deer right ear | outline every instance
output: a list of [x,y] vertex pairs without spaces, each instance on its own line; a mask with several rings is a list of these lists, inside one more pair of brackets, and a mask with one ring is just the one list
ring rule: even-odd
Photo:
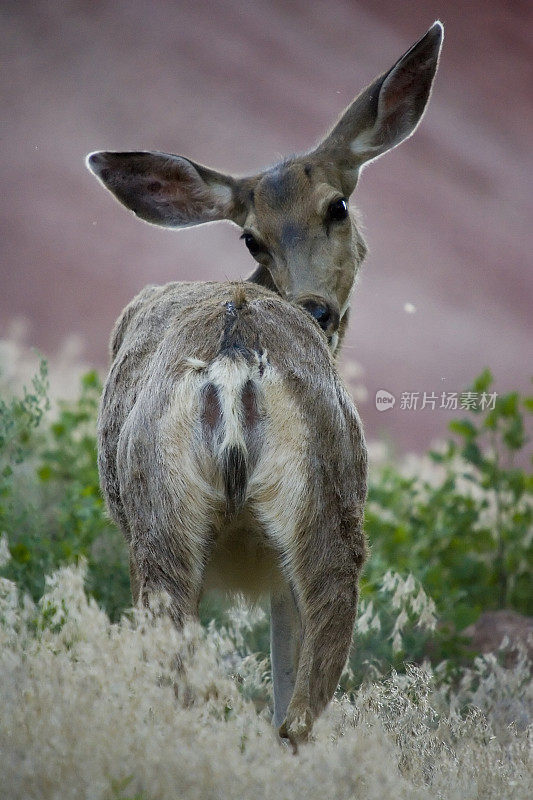
[[120,202],[142,219],[150,223],[167,227],[186,227],[217,220],[228,219],[239,223],[244,211],[237,199],[238,181],[230,176],[218,173],[182,157],[158,152],[108,152],[100,151],[89,154],[86,160],[87,167]]
[[424,36],[407,51],[388,72],[384,73],[362,92],[344,112],[339,121],[317,149],[317,154],[326,155],[345,173],[348,194],[352,192],[356,182],[358,170],[362,164],[379,156],[399,144],[413,133],[421,119],[428,102],[432,85],[437,69],[443,36],[443,26],[437,20]]

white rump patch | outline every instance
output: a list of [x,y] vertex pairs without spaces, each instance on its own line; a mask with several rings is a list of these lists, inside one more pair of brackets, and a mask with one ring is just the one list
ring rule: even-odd
[[219,447],[219,454],[231,446],[236,446],[246,452],[246,446],[243,435],[241,420],[241,400],[243,388],[247,381],[255,375],[255,369],[250,367],[244,360],[233,360],[223,357],[213,362],[209,368],[208,375],[208,380],[214,384],[218,391],[223,421],[224,435]]

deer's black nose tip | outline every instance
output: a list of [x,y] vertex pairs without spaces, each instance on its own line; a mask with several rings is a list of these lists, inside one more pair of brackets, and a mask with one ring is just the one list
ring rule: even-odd
[[324,331],[334,331],[338,325],[338,314],[332,307],[325,303],[312,300],[309,300],[302,303],[307,312],[312,315]]

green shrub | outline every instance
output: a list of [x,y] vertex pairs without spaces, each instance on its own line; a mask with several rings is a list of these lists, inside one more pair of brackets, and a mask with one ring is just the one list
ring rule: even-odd
[[77,562],[81,556],[88,561],[88,590],[114,619],[130,604],[129,579],[125,547],[121,536],[106,515],[99,488],[96,458],[95,423],[101,385],[95,371],[83,376],[80,398],[74,403],[60,402],[58,417],[52,421],[43,415],[48,406],[47,395],[46,364],[42,361],[39,374],[33,381],[33,392],[24,391],[22,398],[0,403],[0,472],[2,479],[0,486],[0,531],[7,534],[11,559],[1,572],[16,583],[36,600],[44,593],[44,577],[62,564]]
[[[435,601],[439,622],[435,657],[459,657],[462,645],[456,634],[478,618],[482,611],[509,607],[524,614],[533,614],[533,598],[530,581],[532,559],[533,481],[531,474],[516,464],[526,460],[524,449],[528,441],[524,419],[533,409],[533,400],[513,392],[496,398],[493,409],[474,407],[463,419],[452,421],[449,427],[454,436],[442,451],[430,453],[429,461],[421,459],[415,474],[406,474],[394,464],[387,464],[371,474],[366,520],[366,529],[372,550],[363,585],[363,597],[376,598],[383,575],[392,565],[399,574],[411,573]],[[492,375],[487,369],[473,384],[472,391],[487,394],[492,384]],[[412,641],[413,649],[403,655],[413,659],[420,655],[420,642]]]

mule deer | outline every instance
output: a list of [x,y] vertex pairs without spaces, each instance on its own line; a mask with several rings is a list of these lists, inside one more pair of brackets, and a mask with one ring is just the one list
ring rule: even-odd
[[212,587],[271,597],[271,644],[274,691],[274,724],[294,743],[307,736],[315,719],[332,697],[349,651],[358,599],[358,578],[365,556],[363,509],[366,492],[366,452],[360,419],[337,374],[333,358],[345,330],[352,286],[366,249],[354,215],[346,206],[363,164],[399,144],[414,131],[427,105],[441,46],[442,26],[436,22],[419,42],[354,100],[328,135],[313,151],[287,160],[252,177],[234,179],[179,156],[145,152],[95,152],[88,157],[88,167],[121,202],[149,223],[178,228],[227,218],[242,227],[244,242],[259,266],[245,283],[176,283],[144,289],[121,314],[111,338],[112,364],[103,395],[99,417],[99,467],[103,491],[112,515],[128,541],[133,599],[147,603],[152,592],[166,588],[171,598],[170,612],[177,625],[196,613],[201,594]]

